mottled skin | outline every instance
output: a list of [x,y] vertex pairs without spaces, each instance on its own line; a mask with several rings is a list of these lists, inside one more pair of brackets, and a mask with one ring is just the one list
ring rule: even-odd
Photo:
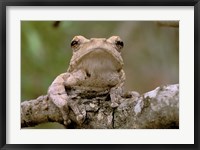
[[[123,47],[123,43],[119,36],[113,36],[107,39],[103,38],[95,38],[87,39],[82,36],[75,36],[71,42],[71,46],[73,50],[73,55],[70,62],[67,72],[59,75],[56,78],[51,85],[48,90],[48,95],[55,105],[59,108],[62,113],[65,125],[69,125],[71,121],[68,117],[69,107],[71,108],[74,113],[77,117],[76,118],[79,123],[83,123],[85,116],[85,110],[80,110],[76,104],[74,103],[72,98],[78,96],[78,94],[86,91],[90,92],[94,91],[96,93],[109,93],[111,100],[111,107],[116,108],[123,93],[123,89],[125,78],[125,74],[123,70],[123,60],[121,56],[121,50]],[[76,94],[70,94],[70,90],[77,91]]]

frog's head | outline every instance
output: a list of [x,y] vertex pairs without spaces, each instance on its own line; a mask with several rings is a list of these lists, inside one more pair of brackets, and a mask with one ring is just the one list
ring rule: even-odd
[[79,35],[80,36],[76,36],[72,39],[71,46],[71,47],[73,51],[73,55],[71,59],[69,69],[68,71],[72,71],[75,69],[83,67],[83,65],[84,65],[95,68],[103,66],[101,65],[107,66],[108,69],[120,70],[123,66],[123,60],[121,56],[121,51],[124,45],[123,42],[119,36],[112,36],[108,39],[104,38],[94,38],[88,39],[84,37]]

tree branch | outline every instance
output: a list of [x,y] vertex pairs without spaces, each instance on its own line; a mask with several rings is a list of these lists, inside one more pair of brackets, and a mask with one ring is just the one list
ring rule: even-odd
[[[156,129],[179,128],[179,84],[174,85],[170,85],[159,87],[152,91],[146,93],[137,97],[125,97],[121,99],[119,107],[115,109],[110,107],[110,100],[108,96],[97,96],[99,97],[89,99],[85,98],[78,98],[73,101],[79,106],[79,108],[82,110],[86,109],[86,118],[83,124],[78,124],[72,111],[70,110],[69,116],[73,123],[67,128],[82,128],[99,129],[103,128],[112,129],[122,128],[131,129]],[[21,126],[24,127],[33,126],[41,123],[50,122],[58,122],[63,124],[62,116],[58,108],[49,100],[47,95],[45,95],[32,100],[21,102]]]

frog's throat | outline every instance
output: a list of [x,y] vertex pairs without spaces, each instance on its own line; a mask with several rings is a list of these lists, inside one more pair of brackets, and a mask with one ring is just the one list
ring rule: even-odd
[[[80,49],[81,53],[75,53],[72,58],[70,62],[71,62],[68,71],[71,71],[75,69],[79,63],[85,59],[89,59],[91,56],[98,57],[100,58],[98,59],[102,59],[98,56],[103,55],[101,56],[105,55],[108,59],[110,57],[114,62],[112,63],[116,63],[118,66],[118,67],[122,68],[123,66],[123,60],[121,56],[120,52],[119,52],[115,49],[114,48],[110,49],[101,48],[97,47],[98,48],[89,49],[86,51],[81,51]],[[106,58],[101,58],[104,59]]]

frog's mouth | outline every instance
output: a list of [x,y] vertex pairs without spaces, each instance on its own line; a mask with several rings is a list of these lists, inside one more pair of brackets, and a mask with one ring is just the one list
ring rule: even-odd
[[109,49],[100,47],[98,47],[94,48],[85,50],[81,49],[77,52],[73,54],[72,58],[70,62],[70,66],[68,69],[68,71],[72,71],[76,69],[80,69],[82,68],[86,69],[91,68],[91,70],[96,70],[109,71],[113,70],[118,71],[122,69],[123,65],[123,60],[121,56],[121,53],[117,51],[117,50],[113,48]]
[[116,53],[106,49],[102,49],[98,48],[97,49],[93,49],[93,50],[88,52],[87,54],[83,55],[82,56],[79,60],[77,64],[77,66],[82,67],[86,67],[96,70],[94,69],[111,70],[118,70],[122,69],[123,65],[123,61],[120,53],[118,52]]

